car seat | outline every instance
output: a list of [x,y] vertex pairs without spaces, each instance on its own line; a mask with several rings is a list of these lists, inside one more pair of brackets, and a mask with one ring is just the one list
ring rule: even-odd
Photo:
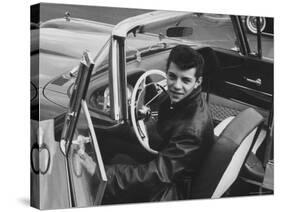
[[[255,110],[251,108],[248,108],[232,119],[220,134],[215,143],[206,157],[199,171],[193,180],[191,190],[188,197],[194,199],[203,198],[217,198],[222,197],[235,181],[237,178],[253,145],[259,134],[263,121],[263,117]],[[254,138],[249,135],[257,128]]]

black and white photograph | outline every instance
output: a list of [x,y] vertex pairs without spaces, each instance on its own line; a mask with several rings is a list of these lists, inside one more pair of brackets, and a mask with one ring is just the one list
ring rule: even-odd
[[134,1],[128,0],[45,0],[13,1],[2,3],[1,18],[1,113],[1,168],[0,187],[1,211],[30,211],[45,210],[138,212],[142,211],[226,211],[230,212],[245,211],[262,212],[277,211],[280,197],[280,159],[278,138],[281,137],[279,107],[281,98],[279,93],[280,45],[280,15],[277,2],[270,0],[265,2],[237,0],[233,1],[213,0]]
[[105,205],[209,199],[274,195],[274,106],[273,102],[274,39],[274,17],[171,10],[111,7],[71,4],[39,3],[30,6],[30,190],[30,206],[40,209],[57,209]]

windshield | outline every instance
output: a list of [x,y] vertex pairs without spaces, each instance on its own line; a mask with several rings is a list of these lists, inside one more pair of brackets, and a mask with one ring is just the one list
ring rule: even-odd
[[[214,14],[202,13],[192,13],[179,23],[178,22],[176,26],[187,27],[191,29],[191,33],[183,37],[177,38],[166,37],[166,30],[171,27],[176,25],[166,25],[159,28],[154,28],[153,30],[147,31],[144,33],[129,33],[127,43],[128,44],[127,49],[128,51],[142,47],[147,46],[147,48],[151,46],[159,44],[161,42],[169,43],[182,42],[186,42],[186,44],[208,45],[208,46],[221,48],[226,49],[236,49],[236,36],[233,27],[231,19],[229,15]],[[151,37],[147,37],[148,34]],[[146,36],[143,35],[146,34]]]
[[205,13],[205,14],[194,13],[189,18],[184,20],[182,24],[185,26],[192,27],[193,29],[193,34],[186,39],[202,43],[202,44],[207,45],[213,47],[219,47],[225,49],[232,49],[235,45],[236,37],[230,16],[226,15],[214,14],[209,14]]
[[109,56],[110,40],[111,40],[110,37],[107,41],[96,56],[95,61],[94,75],[107,68],[108,68],[109,60]]

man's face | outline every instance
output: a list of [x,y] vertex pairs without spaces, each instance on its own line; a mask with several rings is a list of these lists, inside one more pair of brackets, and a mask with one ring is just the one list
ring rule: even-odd
[[172,103],[176,103],[186,97],[196,88],[201,84],[201,77],[198,78],[200,79],[196,79],[195,75],[196,71],[196,68],[192,68],[184,70],[180,70],[172,61],[171,63],[168,70],[167,71],[167,76],[168,92],[170,99]]

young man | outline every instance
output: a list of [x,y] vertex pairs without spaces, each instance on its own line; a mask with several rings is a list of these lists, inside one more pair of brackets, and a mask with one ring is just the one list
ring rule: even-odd
[[[108,182],[104,197],[106,203],[106,199],[125,199],[125,202],[136,202],[136,195],[142,201],[151,201],[174,200],[186,198],[186,192],[190,189],[190,185],[194,176],[199,169],[204,158],[214,141],[213,126],[212,120],[205,101],[201,94],[202,70],[204,62],[202,56],[190,47],[182,45],[179,45],[171,50],[167,63],[167,73],[168,95],[167,99],[160,105],[159,115],[157,125],[157,129],[160,135],[163,139],[163,147],[155,159],[145,164],[132,165],[118,164],[106,167]],[[94,172],[91,158],[85,156],[82,162],[88,171]],[[114,203],[109,201],[108,203]]]

